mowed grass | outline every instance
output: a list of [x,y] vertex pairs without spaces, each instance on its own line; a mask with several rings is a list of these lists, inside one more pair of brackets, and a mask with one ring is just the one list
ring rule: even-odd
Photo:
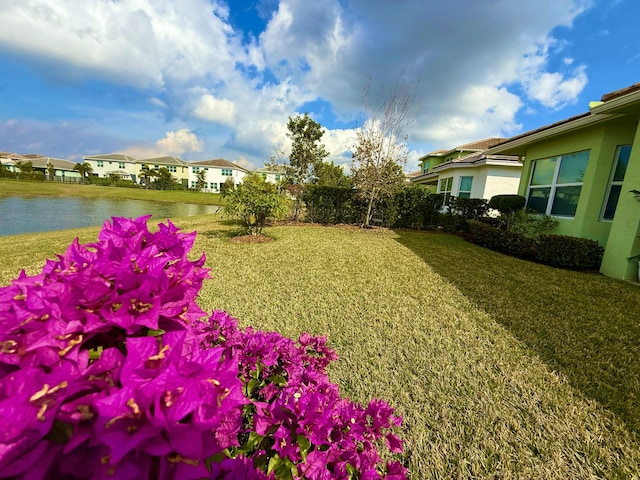
[[0,178],[0,196],[16,195],[25,196],[31,195],[38,196],[71,196],[93,198],[124,199],[142,200],[173,203],[184,203],[214,205],[224,205],[224,201],[219,194],[179,190],[149,190],[142,188],[130,188],[75,184],[65,184],[53,182],[42,182],[22,181]]
[[[363,403],[374,397],[386,400],[405,418],[401,433],[406,442],[403,460],[413,479],[440,478],[636,478],[640,476],[640,445],[637,426],[638,362],[637,348],[639,287],[594,275],[563,271],[508,258],[469,244],[457,237],[425,233],[298,226],[271,227],[265,231],[276,240],[266,244],[230,244],[230,227],[209,216],[175,220],[186,231],[198,230],[193,256],[205,251],[212,277],[203,288],[199,302],[205,310],[225,309],[240,320],[240,325],[278,331],[295,339],[302,331],[326,336],[341,358],[330,367],[330,375],[347,397]],[[38,271],[45,258],[60,250],[78,233],[84,242],[95,238],[98,228],[0,238],[0,283],[5,284],[25,265],[31,274]],[[607,350],[599,361],[560,356],[560,347],[594,353]],[[600,393],[605,383],[618,401],[608,404]],[[630,351],[615,352],[622,345]],[[28,248],[25,256],[15,251]]]

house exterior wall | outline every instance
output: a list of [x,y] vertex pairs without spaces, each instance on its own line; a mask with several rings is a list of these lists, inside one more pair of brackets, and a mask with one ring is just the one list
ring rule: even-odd
[[[121,170],[128,173],[134,181],[138,178],[140,166],[135,163],[125,161],[111,160],[107,159],[101,160],[89,158],[85,158],[84,161],[90,164],[92,168],[92,174],[102,178],[108,177],[108,172],[111,172]],[[122,165],[125,168],[121,168]]]
[[[640,254],[640,205],[628,191],[640,188],[640,132],[638,132],[638,117],[630,114],[604,123],[557,135],[529,145],[526,150],[524,167],[518,193],[526,197],[529,190],[534,161],[579,151],[589,150],[589,158],[574,218],[555,217],[559,223],[552,233],[568,235],[595,240],[605,247],[601,272],[609,276],[626,279],[637,278],[637,263],[632,262],[629,257]],[[617,147],[623,145],[632,145],[631,152],[619,200],[613,220],[604,220],[602,216],[608,187]]]
[[514,194],[518,192],[518,187],[520,180],[520,169],[515,167],[482,165],[483,166],[453,168],[449,168],[439,172],[439,179],[453,177],[452,196],[459,196],[460,190],[461,176],[473,177],[470,198],[483,198],[488,200],[492,197],[499,194]]
[[[228,178],[232,178],[235,185],[242,182],[242,178],[245,176],[245,172],[234,168],[230,168],[214,166],[190,165],[189,164],[188,181],[189,188],[195,188],[198,179],[197,176],[200,170],[204,169],[205,175],[206,187],[201,191],[212,193],[216,193],[220,192],[220,187]],[[232,175],[223,175],[223,170],[231,170]]]

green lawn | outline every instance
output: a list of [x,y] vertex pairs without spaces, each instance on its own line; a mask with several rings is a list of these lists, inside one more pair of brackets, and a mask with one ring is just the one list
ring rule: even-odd
[[212,205],[225,205],[220,194],[206,193],[178,190],[148,190],[141,188],[129,188],[74,184],[64,184],[52,182],[41,182],[19,181],[4,178],[0,178],[0,198],[4,195],[36,195],[73,196],[96,198],[148,200],[146,201],[172,202]]
[[[597,275],[563,271],[507,257],[464,242],[460,237],[430,233],[303,226],[273,226],[265,231],[276,240],[266,244],[236,244],[228,242],[231,227],[205,216],[175,221],[187,231],[198,230],[193,257],[205,250],[212,278],[205,283],[199,302],[205,310],[223,308],[238,318],[242,325],[277,331],[294,338],[304,331],[327,336],[341,357],[330,369],[330,376],[347,396],[364,403],[373,396],[387,400],[404,418],[402,434],[406,441],[404,458],[412,479],[441,478],[637,478],[640,474],[640,351],[640,287]],[[24,266],[34,274],[46,258],[61,250],[77,233],[84,242],[95,238],[97,227],[80,230],[0,238],[0,284],[6,284]]]

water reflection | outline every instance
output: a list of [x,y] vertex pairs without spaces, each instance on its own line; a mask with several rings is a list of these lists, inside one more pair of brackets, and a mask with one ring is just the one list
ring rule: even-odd
[[149,214],[153,215],[152,222],[159,223],[173,217],[198,215],[215,213],[219,211],[220,207],[212,205],[205,205],[151,202],[147,201],[119,199],[96,199],[69,197],[29,197],[11,196],[9,197],[0,197],[0,236],[33,232],[37,232],[102,225],[105,220],[113,216],[128,217],[136,217]]

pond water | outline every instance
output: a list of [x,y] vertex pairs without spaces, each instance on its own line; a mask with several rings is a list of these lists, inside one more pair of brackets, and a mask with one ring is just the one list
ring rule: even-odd
[[167,203],[122,199],[95,199],[75,197],[32,197],[10,196],[0,198],[0,236],[84,227],[89,226],[101,226],[105,221],[113,216],[120,217],[135,217],[151,214],[151,224],[165,222],[167,218],[216,213],[221,209],[217,206],[176,203]]

